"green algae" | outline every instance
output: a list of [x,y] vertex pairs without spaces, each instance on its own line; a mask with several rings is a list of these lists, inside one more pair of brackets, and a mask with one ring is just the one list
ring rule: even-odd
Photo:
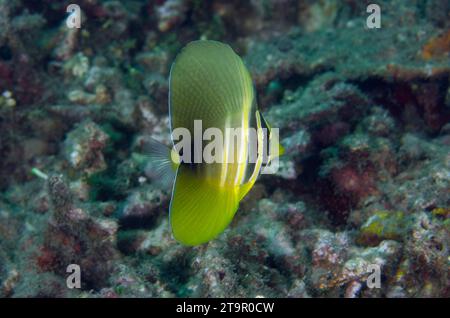
[[402,241],[405,234],[406,234],[410,220],[403,211],[377,211],[363,224],[358,235],[356,240],[358,244],[371,246],[375,246],[384,240],[389,240]]

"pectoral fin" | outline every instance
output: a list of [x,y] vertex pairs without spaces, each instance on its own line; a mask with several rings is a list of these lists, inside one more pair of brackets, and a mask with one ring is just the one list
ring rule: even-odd
[[151,182],[156,184],[160,187],[167,189],[172,188],[179,162],[179,157],[175,150],[150,137],[142,146],[142,153],[133,153],[133,159],[138,163],[144,166],[144,171],[147,177],[151,178]]

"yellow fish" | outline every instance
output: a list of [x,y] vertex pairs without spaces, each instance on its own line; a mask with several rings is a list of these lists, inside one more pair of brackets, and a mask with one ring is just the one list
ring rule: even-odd
[[[265,155],[263,144],[264,130],[267,138],[271,140],[271,129],[257,108],[254,87],[249,73],[241,59],[228,45],[215,41],[202,41],[190,42],[177,56],[171,68],[169,83],[169,108],[172,140],[174,145],[171,149],[159,150],[154,146],[153,153],[159,153],[152,158],[171,168],[176,174],[170,205],[170,223],[174,238],[183,244],[193,246],[208,242],[223,232],[232,220],[238,208],[239,203],[253,186],[262,168]],[[182,158],[186,149],[180,150],[175,143],[175,131],[180,128],[186,129],[191,135],[196,133],[196,123],[201,119],[201,133],[205,133],[209,127],[224,132],[230,128],[242,128],[236,136],[230,137],[226,134],[221,144],[220,162],[193,162]],[[251,135],[246,131],[250,128],[256,128],[256,153],[254,162],[250,162],[251,145]],[[194,153],[186,158],[192,159],[208,147],[202,142],[199,148],[194,145]],[[282,147],[277,143],[277,152],[283,152]],[[265,156],[270,159],[271,152]]]

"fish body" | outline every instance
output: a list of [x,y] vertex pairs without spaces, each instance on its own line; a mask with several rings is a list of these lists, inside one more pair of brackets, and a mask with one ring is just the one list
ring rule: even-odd
[[[171,69],[169,83],[169,110],[173,147],[171,151],[172,163],[176,162],[176,173],[170,205],[170,223],[175,239],[186,245],[197,245],[207,242],[223,232],[232,220],[242,199],[254,185],[263,163],[263,128],[268,126],[257,108],[253,84],[249,73],[241,59],[228,45],[214,41],[193,41],[183,48],[176,58]],[[184,150],[177,148],[176,129],[184,129],[191,135],[198,133],[204,134],[210,129],[215,129],[224,134],[221,144],[219,159],[213,162],[195,161],[203,155],[208,142],[202,141],[200,145],[193,144],[193,153],[183,159]],[[233,135],[226,133],[233,129],[238,132]],[[201,128],[196,127],[197,122],[201,122]],[[257,132],[252,135],[249,130]]]

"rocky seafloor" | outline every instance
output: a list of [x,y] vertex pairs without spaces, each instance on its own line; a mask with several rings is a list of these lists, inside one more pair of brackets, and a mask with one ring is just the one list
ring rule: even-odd
[[[366,28],[367,1],[232,0],[78,1],[0,1],[0,297],[449,297],[450,163],[450,2],[445,0],[375,1],[382,9],[380,30]],[[219,40],[230,44],[243,58],[255,82],[259,107],[273,127],[278,127],[285,150],[277,175],[262,175],[239,209],[231,225],[219,238],[199,247],[184,247],[173,239],[168,222],[169,192],[150,179],[139,154],[148,137],[169,142],[168,107],[168,73],[175,55],[186,43],[200,38]],[[77,2],[83,11],[81,29],[66,27],[66,5]],[[66,285],[68,264],[81,265],[81,289],[70,289]],[[375,289],[367,283],[374,264],[381,270],[381,284]]]

